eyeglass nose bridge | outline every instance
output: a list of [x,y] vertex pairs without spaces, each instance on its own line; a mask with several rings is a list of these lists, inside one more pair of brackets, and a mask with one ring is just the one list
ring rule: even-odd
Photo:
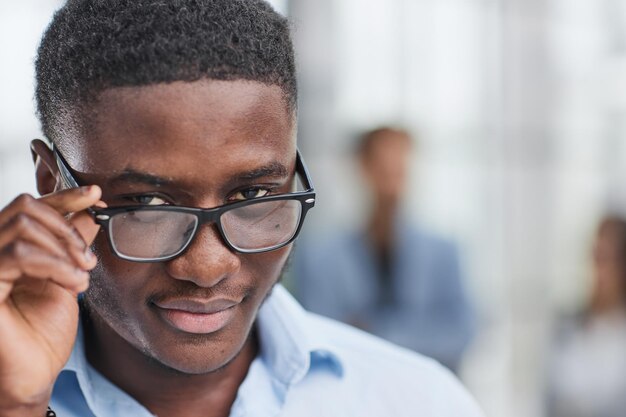
[[207,224],[214,223],[218,224],[220,216],[223,211],[221,207],[217,207],[213,208],[204,209],[198,209],[197,215],[198,219],[198,227]]
[[228,240],[223,230],[219,220],[222,213],[224,212],[223,207],[216,207],[214,208],[199,208],[195,210],[198,221],[194,231],[187,244],[185,250],[197,237],[203,225],[214,225],[215,231],[225,246],[232,249],[232,245]]

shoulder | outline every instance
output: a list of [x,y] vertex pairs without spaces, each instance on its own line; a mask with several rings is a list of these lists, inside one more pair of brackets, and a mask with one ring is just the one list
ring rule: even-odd
[[312,331],[322,332],[341,362],[343,374],[337,389],[349,396],[362,400],[367,397],[367,407],[386,409],[388,415],[415,415],[419,411],[422,416],[453,417],[481,417],[482,414],[474,400],[453,374],[434,360],[392,344],[384,340],[342,323],[310,313],[308,319]]
[[[344,363],[344,367],[356,373],[363,372],[374,374],[392,373],[397,374],[404,370],[420,371],[421,376],[432,373],[439,377],[442,371],[447,373],[442,366],[432,359],[393,344],[383,339],[341,322],[312,313],[307,312],[310,331],[322,334],[329,344],[338,354]],[[385,366],[373,366],[378,364]]]

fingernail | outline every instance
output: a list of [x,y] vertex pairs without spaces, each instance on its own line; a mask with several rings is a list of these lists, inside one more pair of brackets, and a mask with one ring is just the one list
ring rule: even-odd
[[94,257],[94,255],[89,247],[87,247],[84,253],[84,256],[87,261],[92,261]]

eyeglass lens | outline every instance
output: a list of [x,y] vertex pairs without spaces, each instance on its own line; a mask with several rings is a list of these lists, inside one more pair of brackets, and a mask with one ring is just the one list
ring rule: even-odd
[[[109,233],[112,245],[118,253],[128,258],[143,259],[165,258],[176,254],[188,244],[198,226],[198,218],[195,214],[165,210],[138,210],[113,215],[109,222]],[[302,206],[299,201],[291,199],[264,201],[232,209],[222,214],[220,221],[225,238],[234,248],[246,251],[264,250],[275,247],[287,242],[295,235],[300,219]]]
[[301,217],[301,203],[296,200],[285,199],[265,202],[250,205],[231,210],[223,214],[221,218],[221,223],[225,236],[234,247],[244,250],[259,250],[273,247],[289,241],[296,232]]
[[190,237],[197,226],[198,220],[196,216],[188,213],[153,210],[136,210],[112,216],[109,223],[109,233],[112,245],[117,252],[127,257],[142,259],[159,258],[173,255],[186,245]]

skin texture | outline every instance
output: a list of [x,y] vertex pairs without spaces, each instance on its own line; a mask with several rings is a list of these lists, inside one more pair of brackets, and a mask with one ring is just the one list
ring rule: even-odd
[[[88,359],[95,368],[158,415],[226,415],[257,349],[252,329],[259,308],[277,281],[290,251],[289,247],[261,254],[245,255],[232,252],[225,246],[213,225],[205,225],[183,255],[169,262],[141,264],[121,260],[111,253],[104,231],[97,234],[92,248],[99,259],[84,300],[89,314],[85,322]],[[69,137],[58,145],[81,184],[98,184],[102,190],[102,200],[109,206],[137,204],[137,196],[156,195],[151,202],[210,208],[241,198],[242,191],[258,188],[269,189],[272,194],[290,192],[293,183],[295,163],[295,124],[279,87],[248,81],[201,80],[190,83],[178,82],[140,87],[117,88],[104,91],[81,123],[80,135]],[[169,300],[217,300],[228,300],[236,304],[227,325],[210,334],[194,334],[181,331],[164,319],[156,304]],[[269,166],[282,166],[284,172],[249,179],[250,173]],[[39,174],[40,188],[52,187],[56,174],[53,166],[48,174]],[[158,176],[159,181],[151,183],[130,179],[129,172]],[[36,149],[42,159],[51,160],[45,149]]]

